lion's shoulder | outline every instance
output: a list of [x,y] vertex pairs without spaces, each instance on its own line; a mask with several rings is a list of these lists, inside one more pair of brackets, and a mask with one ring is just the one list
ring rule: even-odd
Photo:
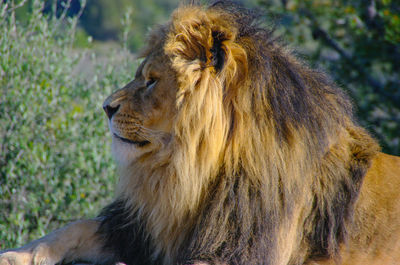
[[371,161],[371,165],[365,175],[358,200],[355,205],[354,220],[349,228],[349,237],[348,244],[342,246],[341,255],[344,264],[398,264],[400,257],[400,245],[399,241],[400,235],[400,167],[400,157],[393,156],[379,152],[375,155]]
[[364,183],[362,191],[364,190],[373,191],[377,191],[373,193],[369,192],[368,196],[372,201],[372,197],[379,197],[379,199],[374,201],[378,204],[383,205],[391,202],[398,204],[399,209],[400,207],[400,157],[390,155],[383,153],[378,153],[372,160],[371,166],[368,170],[365,176]]

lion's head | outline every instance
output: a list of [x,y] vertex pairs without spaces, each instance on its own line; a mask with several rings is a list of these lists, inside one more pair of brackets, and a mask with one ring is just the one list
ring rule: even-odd
[[[166,264],[195,258],[212,261],[216,256],[221,262],[235,264],[258,264],[261,259],[267,264],[281,264],[300,262],[313,255],[333,256],[346,231],[346,223],[351,217],[351,210],[365,170],[376,149],[372,139],[353,122],[351,106],[346,96],[322,73],[311,69],[293,57],[287,49],[274,40],[271,32],[263,28],[252,13],[239,7],[218,2],[209,8],[196,6],[182,7],[173,14],[171,22],[154,30],[150,35],[148,46],[143,52],[144,59],[131,83],[113,94],[105,101],[104,108],[108,116],[113,140],[113,151],[120,165],[121,178],[117,196],[122,206],[140,223],[152,249],[154,259],[161,257]],[[368,143],[371,148],[364,148]]]
[[160,51],[163,47],[157,47],[158,49],[151,54],[149,54],[139,67],[135,76],[135,79],[123,88],[112,94],[104,103],[104,109],[109,119],[109,124],[112,135],[113,143],[113,151],[118,161],[123,165],[128,165],[136,160],[142,154],[154,149],[158,149],[169,142],[173,134],[172,127],[173,120],[176,113],[174,106],[177,88],[175,78],[175,74],[172,69],[168,57]]

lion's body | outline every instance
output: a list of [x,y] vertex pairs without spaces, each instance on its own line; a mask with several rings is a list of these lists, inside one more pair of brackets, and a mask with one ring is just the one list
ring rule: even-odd
[[[391,265],[400,264],[400,173],[400,158],[380,153],[373,159],[372,164],[365,177],[358,200],[355,205],[354,222],[349,232],[349,239],[346,245],[341,246],[341,258],[344,265],[375,265],[382,264]],[[335,264],[333,260],[322,264]]]
[[91,229],[85,229],[86,223],[78,222],[15,252],[7,252],[0,257],[0,261],[19,265],[33,257],[35,264],[45,258],[57,261],[83,259],[100,263],[121,262],[128,264],[266,264],[270,265],[303,264],[400,264],[399,250],[400,240],[400,159],[380,153],[376,141],[354,121],[350,100],[325,74],[311,69],[297,59],[285,48],[275,41],[271,33],[262,27],[251,12],[235,5],[218,2],[206,9],[198,6],[182,7],[175,12],[170,23],[158,28],[150,35],[149,46],[142,54],[145,58],[132,82],[109,97],[104,104],[113,137],[113,152],[119,165],[121,175],[115,202],[106,207],[96,220],[90,221]]

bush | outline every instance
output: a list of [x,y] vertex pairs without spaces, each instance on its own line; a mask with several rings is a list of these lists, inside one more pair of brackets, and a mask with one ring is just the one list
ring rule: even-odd
[[300,48],[301,52],[314,66],[327,70],[340,86],[346,90],[354,100],[360,123],[378,138],[385,152],[400,155],[400,28],[400,5],[398,1],[389,0],[375,1],[356,0],[352,1],[314,0],[260,0],[262,5],[269,11],[270,16],[278,19],[278,31],[292,47]]
[[22,22],[15,19],[16,5],[9,1],[0,1],[0,205],[0,249],[14,247],[41,236],[76,218],[96,216],[98,210],[111,199],[115,173],[114,163],[110,157],[108,127],[106,117],[102,112],[101,106],[104,99],[113,90],[121,86],[132,77],[137,64],[122,47],[118,52],[112,52],[100,58],[93,53],[86,50],[77,50],[73,48],[77,18],[44,16],[42,10],[43,1],[37,0],[32,3],[32,10]]

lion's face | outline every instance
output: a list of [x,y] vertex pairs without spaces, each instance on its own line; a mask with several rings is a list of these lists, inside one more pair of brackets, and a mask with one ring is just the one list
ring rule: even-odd
[[174,105],[176,90],[176,85],[175,76],[170,66],[170,62],[166,56],[159,51],[154,51],[147,56],[141,64],[136,72],[134,80],[121,89],[115,92],[107,98],[103,104],[103,107],[109,119],[109,125],[113,141],[112,148],[118,162],[128,163],[140,154],[156,148],[161,144],[169,141],[172,128],[172,119],[174,115]]

